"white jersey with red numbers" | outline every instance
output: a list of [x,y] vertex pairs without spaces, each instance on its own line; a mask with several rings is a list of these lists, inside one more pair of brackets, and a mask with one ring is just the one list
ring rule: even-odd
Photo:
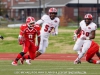
[[74,48],[73,46],[73,50],[78,51],[80,50],[83,45],[82,52],[84,53],[90,48],[92,40],[91,39],[89,40],[82,39],[83,37],[86,38],[91,36],[92,34],[91,33],[92,31],[97,29],[97,28],[96,24],[92,22],[87,26],[86,25],[85,20],[82,20],[80,23],[81,31],[82,29],[81,33],[80,38],[79,37],[75,43]]
[[85,21],[86,20],[82,20],[80,23],[80,26],[82,31],[82,35],[80,37],[81,39],[84,35],[84,37],[90,37],[91,35],[91,31],[96,30],[97,29],[97,25],[93,22],[91,22],[87,27]]
[[37,24],[42,24],[41,32],[41,36],[45,36],[43,37],[48,38],[52,30],[54,29],[54,33],[57,34],[58,34],[58,30],[59,22],[60,21],[58,17],[54,18],[56,19],[51,20],[49,16],[50,15],[43,15],[40,21],[39,19],[36,23]]

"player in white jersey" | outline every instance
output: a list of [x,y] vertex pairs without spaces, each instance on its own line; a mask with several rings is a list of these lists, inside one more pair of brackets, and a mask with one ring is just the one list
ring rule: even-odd
[[[50,8],[49,10],[49,14],[48,15],[46,14],[41,17],[42,18],[35,23],[43,26],[42,27],[40,33],[41,39],[40,44],[38,48],[39,48],[37,52],[36,53],[36,57],[40,56],[41,54],[45,53],[45,51],[48,46],[48,41],[50,34],[55,36],[56,35],[58,34],[58,28],[60,20],[57,16],[57,9],[55,8]],[[30,64],[30,61],[32,60],[26,60],[26,63],[29,64]]]
[[[89,48],[90,48],[91,45],[92,39],[94,39],[95,38],[95,32],[97,28],[97,25],[94,22],[92,22],[92,20],[93,18],[91,14],[87,14],[84,16],[84,20],[83,20],[80,22],[80,27],[78,29],[75,35],[74,35],[74,37],[77,37],[78,34],[80,33],[80,31],[82,31],[82,34],[81,34],[80,38],[77,39],[76,43],[75,43],[74,48],[73,48],[74,50],[77,51],[77,52],[81,50],[81,47],[82,47],[82,52],[81,53],[79,53],[79,55],[78,55],[77,59],[74,61],[74,64],[78,64],[80,62],[81,59]],[[83,47],[82,47],[83,46]]]
[[51,8],[49,9],[49,13],[47,16],[46,14],[42,16],[42,18],[35,23],[38,24],[42,24],[41,33],[40,32],[41,38],[39,49],[36,54],[36,58],[37,57],[45,52],[46,48],[48,45],[48,39],[50,35],[50,34],[55,35],[59,34],[58,33],[58,28],[60,20],[59,19],[57,16],[57,9],[55,8]]

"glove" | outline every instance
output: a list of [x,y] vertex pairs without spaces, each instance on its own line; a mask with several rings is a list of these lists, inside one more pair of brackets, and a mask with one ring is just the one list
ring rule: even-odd
[[54,32],[51,33],[52,36],[56,36],[56,33]]
[[77,34],[74,34],[73,39],[75,42],[77,39]]
[[36,51],[38,51],[39,47],[40,46],[36,46]]
[[0,36],[0,37],[3,41],[4,37],[2,36]]
[[19,45],[22,45],[23,44],[25,40],[24,40],[23,36],[19,35],[18,38]]

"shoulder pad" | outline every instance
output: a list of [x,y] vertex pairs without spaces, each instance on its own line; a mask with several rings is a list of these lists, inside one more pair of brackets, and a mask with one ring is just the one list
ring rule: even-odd
[[23,24],[19,27],[24,27],[28,25],[25,24]]
[[20,29],[23,29],[27,27],[27,25],[26,24],[22,24],[20,27]]
[[39,24],[36,24],[34,28],[39,31],[41,30],[41,28]]

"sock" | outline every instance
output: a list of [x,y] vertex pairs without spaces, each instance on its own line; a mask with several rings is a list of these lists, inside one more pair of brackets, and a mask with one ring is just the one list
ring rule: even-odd
[[19,54],[18,54],[15,60],[17,62],[22,56]]
[[93,64],[96,64],[97,61],[96,60],[92,60]]
[[30,59],[30,56],[29,55],[25,55],[24,57],[23,55],[23,60],[28,59]]
[[23,52],[22,52],[18,54],[15,60],[16,62],[21,58],[23,57],[25,53]]
[[84,55],[84,53],[81,52],[78,57],[79,61]]

